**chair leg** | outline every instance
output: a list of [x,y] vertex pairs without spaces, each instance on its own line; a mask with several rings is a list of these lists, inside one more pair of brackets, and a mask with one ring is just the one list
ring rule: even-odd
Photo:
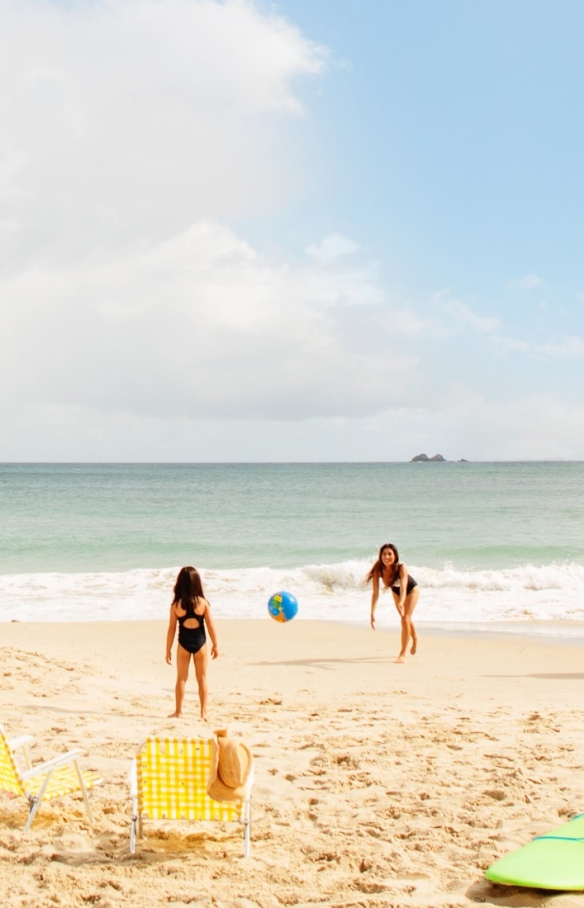
[[83,779],[80,768],[76,759],[75,758],[74,762],[79,782],[80,787],[91,824],[95,823],[89,800],[87,792]]
[[53,771],[51,768],[46,774],[40,789],[37,795],[29,797],[30,809],[29,816],[24,828],[25,833],[30,827],[38,810],[48,783]]
[[32,824],[37,811],[40,805],[40,797],[29,797],[29,815],[24,828],[24,832],[27,832]]
[[249,801],[245,804],[244,821],[244,857],[248,858],[250,854],[251,828],[251,805]]
[[136,829],[137,823],[137,817],[134,813],[131,818],[130,837],[130,853],[135,854]]

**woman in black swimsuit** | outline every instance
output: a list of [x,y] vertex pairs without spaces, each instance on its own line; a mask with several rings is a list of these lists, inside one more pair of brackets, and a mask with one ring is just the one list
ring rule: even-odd
[[412,619],[413,612],[418,601],[419,595],[418,585],[414,578],[410,576],[404,564],[400,562],[397,548],[392,544],[388,543],[383,545],[380,549],[378,558],[367,576],[367,582],[372,581],[371,617],[370,622],[372,627],[375,631],[375,614],[379,593],[381,580],[385,589],[391,588],[395,604],[401,619],[401,650],[395,662],[404,663],[408,644],[411,637],[412,643],[410,651],[412,655],[416,654],[418,638]]
[[206,720],[208,691],[207,680],[207,664],[208,658],[206,642],[205,624],[208,630],[212,643],[211,655],[214,660],[219,654],[215,627],[210,611],[210,606],[204,595],[200,575],[195,568],[188,566],[182,568],[177,577],[174,589],[174,598],[170,608],[170,617],[167,638],[166,662],[171,665],[172,657],[172,649],[177,623],[179,627],[177,655],[176,709],[169,717],[181,717],[191,655],[193,660],[199,693],[201,719]]

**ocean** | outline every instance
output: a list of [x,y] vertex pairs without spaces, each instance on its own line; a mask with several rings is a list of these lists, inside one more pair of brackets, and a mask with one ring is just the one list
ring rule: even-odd
[[[368,624],[370,593],[363,580],[382,543],[392,541],[422,590],[415,617],[421,626],[488,629],[501,624],[544,634],[551,623],[568,636],[581,635],[584,616],[584,463],[445,463],[283,464],[0,464],[0,622],[166,619],[178,567],[193,563],[200,571],[216,617],[265,617],[269,595],[285,588],[299,601],[299,618]],[[392,626],[397,620],[390,593],[380,599],[378,624]]]

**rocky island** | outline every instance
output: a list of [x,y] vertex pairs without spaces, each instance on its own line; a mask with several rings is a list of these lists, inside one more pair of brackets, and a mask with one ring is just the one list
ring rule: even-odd
[[413,457],[410,462],[446,462],[446,459],[440,454],[436,454],[430,458],[424,452]]

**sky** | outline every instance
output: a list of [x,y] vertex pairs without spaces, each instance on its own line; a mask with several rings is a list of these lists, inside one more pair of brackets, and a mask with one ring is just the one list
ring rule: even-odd
[[584,3],[573,0],[190,0],[0,0],[0,461],[401,461],[420,453],[473,460],[584,459],[584,55]]

